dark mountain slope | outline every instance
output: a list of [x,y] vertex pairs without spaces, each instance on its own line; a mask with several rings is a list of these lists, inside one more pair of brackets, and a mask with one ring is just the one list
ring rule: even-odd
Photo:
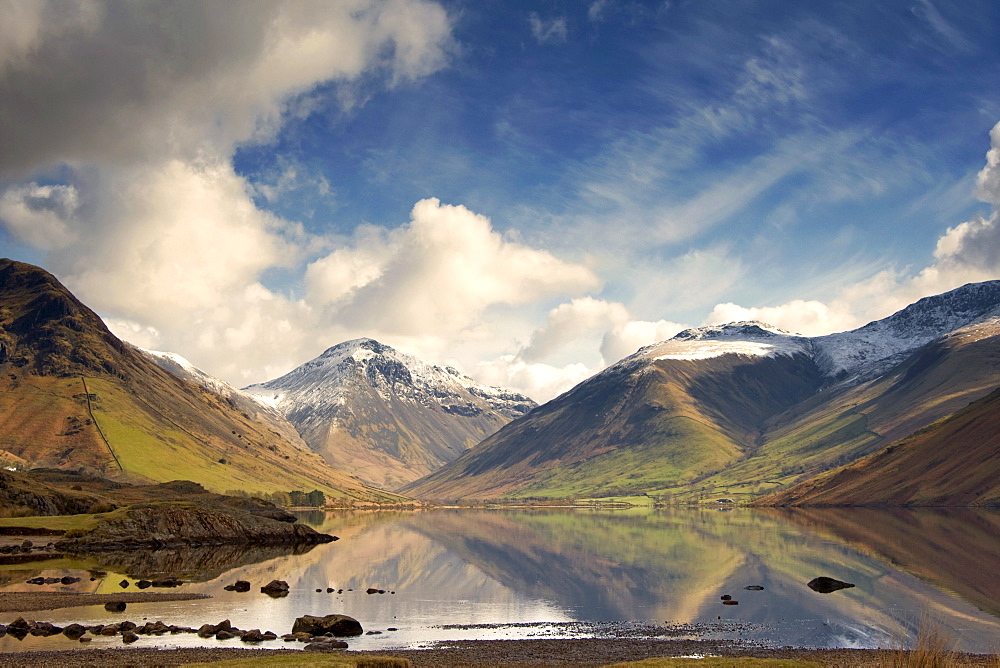
[[910,505],[943,506],[1000,505],[1000,388],[954,414],[851,464],[819,476],[761,501],[761,505]]

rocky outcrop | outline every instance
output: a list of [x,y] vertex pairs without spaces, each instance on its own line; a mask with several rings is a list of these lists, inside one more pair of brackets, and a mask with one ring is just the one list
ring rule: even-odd
[[57,549],[69,552],[107,551],[189,546],[239,544],[310,544],[330,542],[336,539],[326,534],[322,534],[307,526],[285,522],[226,507],[210,507],[184,502],[142,503],[114,513],[99,521],[96,527],[80,535],[67,535],[67,539],[56,543]]
[[27,508],[35,515],[44,516],[87,513],[101,501],[87,494],[70,494],[52,488],[25,474],[0,470],[0,506],[8,508]]

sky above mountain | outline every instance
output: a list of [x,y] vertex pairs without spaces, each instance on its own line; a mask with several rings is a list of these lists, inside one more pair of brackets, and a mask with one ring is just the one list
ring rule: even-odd
[[452,364],[481,382],[511,386],[543,401],[638,348],[692,326],[756,318],[807,336],[842,331],[885,316],[921,297],[1000,275],[1000,6],[992,0],[894,0],[866,3],[730,0],[653,2],[342,0],[335,2],[0,1],[0,255],[43,265],[103,316],[118,335],[145,348],[177,351],[208,372],[241,386],[275,377],[341,341],[366,335],[435,363]]

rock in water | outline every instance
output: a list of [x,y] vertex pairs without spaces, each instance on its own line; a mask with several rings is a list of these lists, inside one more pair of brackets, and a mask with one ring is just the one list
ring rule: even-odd
[[807,585],[810,589],[819,593],[829,593],[843,589],[855,587],[854,584],[838,580],[824,576],[820,576],[810,581]]
[[287,596],[289,592],[289,586],[287,582],[278,580],[272,580],[271,582],[261,588],[261,592],[273,597],[280,597]]
[[322,617],[308,615],[297,618],[292,628],[292,633],[307,633],[313,636],[323,635],[329,633],[336,637],[345,637],[362,635],[364,631],[360,623],[355,619],[346,615],[333,614]]

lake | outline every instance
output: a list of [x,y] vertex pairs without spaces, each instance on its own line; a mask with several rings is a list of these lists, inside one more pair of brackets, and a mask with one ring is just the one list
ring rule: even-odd
[[[277,548],[182,550],[108,555],[86,560],[62,559],[0,567],[0,588],[7,591],[60,591],[121,592],[120,580],[172,576],[191,582],[170,590],[209,593],[213,599],[181,602],[130,604],[124,614],[111,614],[100,605],[31,613],[24,616],[59,624],[149,620],[196,627],[229,618],[236,627],[287,633],[298,615],[342,613],[358,618],[366,630],[382,632],[349,640],[352,649],[416,648],[441,640],[623,636],[743,639],[783,646],[875,648],[911,645],[921,624],[932,623],[953,637],[959,650],[978,652],[1000,652],[1000,511],[959,509],[883,510],[856,509],[760,510],[737,508],[669,508],[661,509],[593,510],[588,509],[372,511],[303,514],[301,519],[341,539],[297,554]],[[220,641],[184,634],[141,638],[135,646],[242,646],[239,640]],[[15,639],[0,637],[0,652],[82,647],[64,637]],[[821,575],[853,583],[854,587],[822,595],[805,584]],[[25,580],[39,575],[83,577],[76,585],[28,585]],[[258,589],[273,578],[289,582],[289,596],[272,600]],[[250,593],[225,592],[222,588],[240,578],[254,585]],[[120,639],[95,638],[89,647],[120,646]],[[277,640],[262,645],[275,648],[298,647]],[[731,596],[738,605],[723,605],[723,595]],[[6,613],[0,621],[7,624],[18,615]]]

